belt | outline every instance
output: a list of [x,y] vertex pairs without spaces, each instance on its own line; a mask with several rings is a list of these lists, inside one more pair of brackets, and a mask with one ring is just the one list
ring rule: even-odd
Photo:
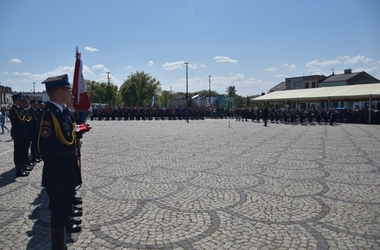
[[59,151],[58,154],[60,156],[67,156],[76,155],[76,150],[71,150],[73,151]]

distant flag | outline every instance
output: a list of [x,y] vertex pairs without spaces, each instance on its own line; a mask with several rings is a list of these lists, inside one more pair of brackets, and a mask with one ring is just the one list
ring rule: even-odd
[[78,48],[76,48],[76,61],[74,71],[73,84],[72,93],[74,97],[74,106],[76,110],[77,114],[77,122],[80,124],[85,123],[88,117],[92,116],[92,109],[91,105],[87,91],[87,88],[84,80],[82,70],[83,72],[83,64],[81,58],[81,53],[78,52]]
[[155,96],[154,95],[152,96],[151,107],[155,106],[154,105],[155,101]]

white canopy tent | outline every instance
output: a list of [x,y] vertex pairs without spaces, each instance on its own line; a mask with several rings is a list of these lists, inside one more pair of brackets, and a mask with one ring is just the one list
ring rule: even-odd
[[[346,85],[345,86],[331,87],[314,88],[295,90],[276,91],[256,98],[252,99],[252,101],[280,101],[295,100],[299,102],[321,102],[325,101],[330,103],[332,101],[362,101],[369,100],[370,103],[373,100],[380,100],[380,83],[376,83],[374,84]],[[371,119],[371,112],[369,112],[369,122]]]
[[312,88],[307,89],[293,90],[277,91],[252,99],[254,101],[272,101],[295,100],[305,102],[328,101],[353,101],[376,100],[380,100],[380,82],[375,84],[371,84],[349,85],[334,87]]

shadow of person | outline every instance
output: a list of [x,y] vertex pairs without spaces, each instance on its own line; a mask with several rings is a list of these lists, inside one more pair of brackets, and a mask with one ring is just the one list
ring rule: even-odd
[[[36,206],[29,217],[29,219],[34,220],[35,222],[31,231],[25,232],[30,239],[27,245],[27,249],[51,249],[50,236],[50,220],[49,199],[45,188],[42,188],[41,192],[31,204],[32,205]],[[66,242],[69,243],[75,242],[70,233],[66,233]]]
[[16,172],[15,168],[12,168],[12,169],[8,171],[1,174],[0,177],[0,188],[2,188],[10,184],[15,182],[16,180],[15,181]]
[[49,201],[47,193],[45,188],[42,188],[40,193],[30,205],[36,206],[31,215],[29,215],[29,219],[34,220],[35,222],[31,231],[26,232],[26,233],[30,239],[27,245],[27,249],[50,249],[50,212],[48,208]]

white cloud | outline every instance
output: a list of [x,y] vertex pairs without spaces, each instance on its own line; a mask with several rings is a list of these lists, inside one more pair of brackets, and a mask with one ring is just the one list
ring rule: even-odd
[[373,67],[371,68],[358,68],[353,71],[354,72],[360,72],[365,71],[367,73],[371,73],[369,74],[373,73],[376,73],[378,68],[377,67]]
[[290,64],[285,63],[284,62],[283,67],[287,67],[288,69],[288,71],[294,71],[296,68],[296,64],[288,65]]
[[10,63],[20,64],[21,62],[21,60],[16,58],[12,58],[10,61]]
[[126,66],[126,69],[132,69],[134,67],[132,66]]
[[271,68],[266,68],[262,69],[265,71],[269,71],[274,72],[272,71],[277,71],[278,69],[274,67],[269,67]]
[[111,71],[102,64],[98,64],[93,66],[92,65],[91,69],[95,70],[104,71],[102,72],[107,72]]
[[31,76],[31,74],[27,72],[14,72],[13,75],[18,76]]
[[339,64],[342,62],[338,59],[332,59],[334,60],[322,61],[316,60],[308,62],[306,65],[306,67],[310,68],[317,67],[323,67],[332,66],[338,64]]
[[153,66],[154,64],[154,62],[153,61],[149,61],[147,65],[149,66]]
[[222,56],[215,56],[214,58],[214,62],[215,61],[219,63],[236,63],[239,61],[228,58],[230,57]]
[[169,70],[182,69],[182,68],[184,65],[184,61],[179,61],[175,62],[165,62],[163,65],[163,67],[167,70]]
[[198,67],[201,68],[205,68],[205,64],[204,66],[203,64],[199,62],[194,62],[196,63],[189,63],[189,68],[194,69],[198,69]]
[[284,74],[277,74],[273,76],[276,78],[280,78],[284,79],[290,77],[288,75]]
[[95,52],[99,50],[96,48],[89,47],[85,47],[85,48],[86,51]]
[[347,59],[344,63],[345,65],[350,64],[359,64],[357,63],[368,64],[373,62],[375,61],[371,58],[366,57],[368,58],[365,57],[365,56],[358,55],[358,56],[351,58]]
[[8,72],[4,71],[4,72],[1,73],[0,71],[0,75],[8,75]]

